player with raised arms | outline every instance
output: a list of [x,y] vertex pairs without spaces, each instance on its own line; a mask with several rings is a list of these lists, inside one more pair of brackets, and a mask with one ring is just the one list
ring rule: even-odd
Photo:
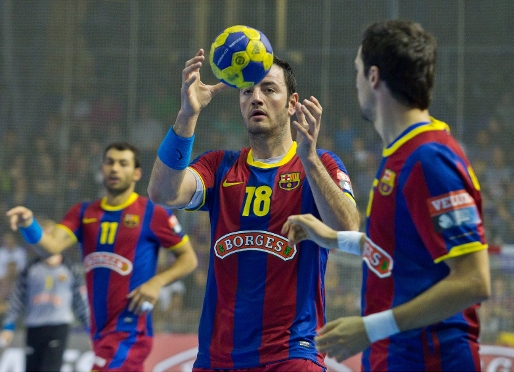
[[[151,177],[148,190],[151,200],[173,207],[209,211],[211,225],[211,245],[206,294],[199,327],[199,349],[193,371],[231,370],[260,371],[267,370],[324,371],[324,355],[315,349],[314,338],[318,329],[325,323],[324,298],[324,274],[329,251],[311,242],[290,245],[280,231],[289,214],[308,212],[330,223],[332,227],[347,230],[358,230],[359,219],[348,174],[341,160],[330,151],[315,149],[321,122],[322,106],[314,96],[300,102],[291,65],[275,56],[272,67],[262,81],[251,87],[239,90],[239,106],[251,146],[237,151],[217,150],[202,154],[190,164],[190,159],[198,117],[214,96],[228,87],[223,84],[205,85],[200,79],[200,70],[205,59],[204,50],[200,51],[186,63],[182,73],[181,106],[175,123],[161,144]],[[297,120],[292,122],[297,131],[297,142],[293,140],[290,119],[295,113]]]

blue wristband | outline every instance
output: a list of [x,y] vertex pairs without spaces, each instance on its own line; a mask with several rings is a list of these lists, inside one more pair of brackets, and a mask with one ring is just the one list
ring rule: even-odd
[[15,323],[13,322],[9,322],[11,323],[7,323],[3,325],[2,330],[6,330],[13,331],[15,330]]
[[183,170],[188,167],[192,150],[195,134],[191,137],[187,138],[176,135],[172,127],[171,127],[161,144],[158,150],[158,157],[168,167],[175,170]]
[[41,239],[43,235],[43,230],[35,218],[33,218],[33,220],[30,226],[26,227],[20,227],[20,231],[22,235],[26,242],[30,244],[34,244],[38,243]]

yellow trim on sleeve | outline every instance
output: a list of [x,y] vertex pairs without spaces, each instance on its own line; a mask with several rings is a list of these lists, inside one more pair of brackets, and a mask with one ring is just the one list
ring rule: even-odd
[[182,246],[190,240],[188,235],[184,235],[183,239],[177,244],[173,246],[164,249],[169,250],[173,250],[178,248]]
[[353,203],[355,206],[356,204],[356,202],[353,196],[353,195],[348,192],[344,192],[344,195],[350,199]]
[[203,179],[199,173],[193,168],[192,167],[188,167],[188,169],[195,173],[198,176],[202,183],[203,187],[203,195],[201,204],[196,208],[192,209],[184,209],[187,211],[196,211],[200,209],[205,203],[206,195],[206,187]]
[[438,263],[449,258],[456,257],[466,254],[474,252],[483,250],[488,248],[488,244],[483,244],[479,242],[472,242],[453,247],[449,252],[449,253],[434,260],[434,263]]
[[78,241],[77,237],[75,235],[72,230],[67,227],[67,226],[60,224],[56,224],[56,227],[60,228],[64,230],[71,236],[75,243]]

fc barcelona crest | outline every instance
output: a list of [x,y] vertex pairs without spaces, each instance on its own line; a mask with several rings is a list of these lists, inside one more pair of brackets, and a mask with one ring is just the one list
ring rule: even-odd
[[380,194],[384,195],[385,196],[390,195],[393,190],[396,176],[395,172],[389,169],[385,169],[385,170],[380,180],[378,187]]
[[131,214],[126,214],[123,220],[123,225],[129,228],[134,228],[138,226],[140,221],[140,217],[139,215]]
[[280,174],[279,187],[284,190],[289,191],[296,189],[300,184],[301,179],[300,178],[300,172],[294,172],[292,173]]

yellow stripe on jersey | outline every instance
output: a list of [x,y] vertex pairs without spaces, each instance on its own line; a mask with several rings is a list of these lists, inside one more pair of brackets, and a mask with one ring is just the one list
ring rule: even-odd
[[454,246],[449,252],[449,253],[434,260],[434,263],[438,263],[449,258],[456,257],[466,254],[474,252],[483,250],[488,248],[488,244],[483,244],[480,242],[470,242],[462,245]]
[[383,157],[389,156],[393,153],[406,142],[421,133],[429,131],[442,130],[446,130],[444,131],[450,132],[449,126],[445,123],[431,117],[432,122],[428,124],[419,126],[406,134],[395,142],[391,147],[383,149]]
[[73,231],[66,226],[61,224],[56,224],[56,227],[60,228],[66,231],[73,240],[75,244],[78,240]]
[[468,174],[469,174],[473,184],[476,190],[480,191],[480,185],[477,178],[475,173],[472,167],[470,166],[467,167]]
[[184,235],[183,239],[180,242],[173,246],[165,248],[167,250],[173,250],[178,248],[182,246],[190,240],[188,235]]

